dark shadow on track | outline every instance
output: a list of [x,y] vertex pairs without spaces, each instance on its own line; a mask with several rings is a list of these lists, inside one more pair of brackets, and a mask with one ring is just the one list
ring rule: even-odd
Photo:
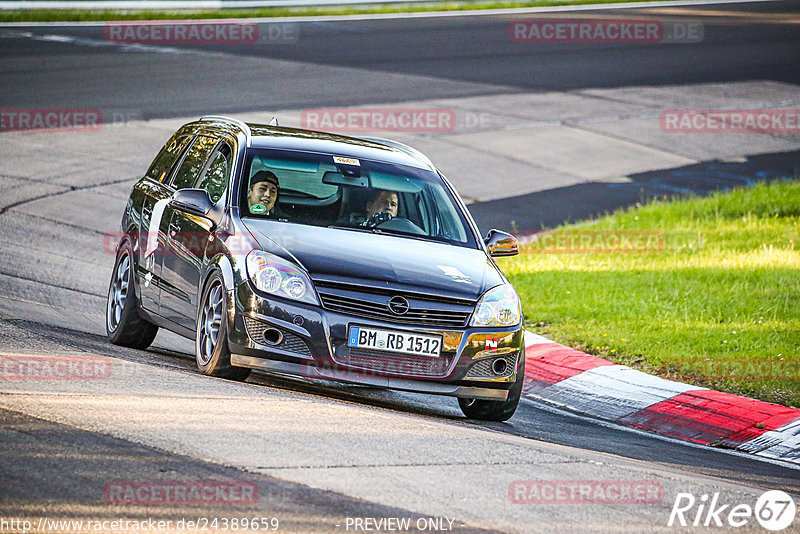
[[[363,387],[325,381],[315,381],[255,373],[245,382],[252,387],[266,387],[403,413],[418,417],[430,417],[449,424],[461,425],[643,461],[737,482],[745,477],[751,485],[768,489],[782,489],[800,494],[800,470],[710,448],[692,446],[675,440],[666,440],[650,433],[633,431],[613,425],[601,424],[595,419],[578,415],[529,398],[522,399],[516,414],[506,423],[488,423],[465,419],[453,398]],[[119,358],[123,360],[190,374],[196,374],[193,355],[161,348],[140,351],[112,345],[102,336],[20,320],[1,320],[0,326],[7,325],[25,331],[18,341],[11,339],[8,349],[18,350],[47,341],[66,348]]]
[[697,195],[703,196],[737,187],[750,187],[761,181],[773,181],[800,178],[800,151],[752,156],[741,162],[712,161],[671,169],[641,173],[629,176],[630,181],[623,183],[608,183],[592,182],[468,205],[469,210],[484,234],[492,227],[523,234],[582,220],[590,219],[612,211],[652,200]]

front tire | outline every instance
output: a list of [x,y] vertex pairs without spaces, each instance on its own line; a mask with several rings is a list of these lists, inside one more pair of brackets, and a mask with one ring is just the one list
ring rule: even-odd
[[524,384],[525,364],[525,355],[523,350],[517,373],[517,378],[509,392],[508,398],[504,401],[495,401],[487,400],[458,398],[459,404],[462,411],[467,418],[480,420],[501,422],[510,419],[515,412],[521,397],[522,389]]
[[107,336],[111,343],[122,346],[138,349],[145,349],[152,343],[158,331],[158,327],[141,318],[138,314],[139,303],[135,292],[134,281],[133,256],[127,240],[119,248],[108,291],[106,315],[106,328]]
[[227,322],[227,305],[225,295],[225,290],[222,279],[218,273],[214,273],[210,278],[202,294],[196,325],[196,361],[198,369],[206,375],[242,381],[249,377],[251,369],[232,366],[230,362],[230,353],[228,343]]

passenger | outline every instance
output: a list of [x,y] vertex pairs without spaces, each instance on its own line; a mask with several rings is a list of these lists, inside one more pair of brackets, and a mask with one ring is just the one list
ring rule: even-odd
[[276,205],[280,187],[278,178],[273,172],[262,170],[256,173],[251,177],[250,184],[248,191],[248,205],[250,213],[254,214],[263,215],[284,216],[279,211]]

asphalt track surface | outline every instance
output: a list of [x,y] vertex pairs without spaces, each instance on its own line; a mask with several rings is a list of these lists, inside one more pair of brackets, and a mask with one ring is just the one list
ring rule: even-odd
[[[672,8],[629,9],[580,13],[587,18],[601,14],[605,18],[660,18],[704,25],[702,42],[675,44],[544,44],[514,43],[509,37],[509,23],[535,15],[491,15],[463,17],[311,22],[300,23],[297,41],[285,44],[229,44],[181,46],[179,52],[154,56],[137,54],[134,48],[103,47],[103,26],[28,28],[34,35],[65,35],[88,39],[87,44],[72,44],[57,40],[42,41],[0,39],[4,79],[0,89],[0,102],[5,107],[80,107],[90,103],[94,108],[136,110],[144,119],[209,113],[366,104],[485,94],[630,86],[766,80],[800,83],[800,25],[785,23],[787,13],[800,13],[800,1],[787,1]],[[21,60],[38,59],[35,69]],[[204,51],[205,55],[193,55],[186,50]],[[551,13],[545,16],[563,18],[568,15]],[[253,59],[272,60],[264,64]]]
[[[142,119],[208,113],[254,110],[253,94],[264,94],[264,109],[361,104],[520,91],[765,79],[797,83],[800,79],[800,32],[797,25],[784,25],[769,16],[772,12],[800,11],[800,1],[689,8],[674,16],[705,22],[704,42],[671,47],[657,45],[621,48],[611,56],[592,45],[527,49],[508,42],[509,15],[303,24],[300,42],[290,47],[197,47],[199,54],[187,51],[149,55],[108,47],[24,38],[0,38],[0,64],[4,78],[0,91],[2,107],[88,107],[139,110]],[[0,440],[7,452],[0,463],[2,513],[7,514],[26,506],[69,513],[98,498],[86,493],[86,481],[153,479],[171,473],[190,478],[248,477],[265,489],[276,509],[296,531],[332,530],[333,521],[347,515],[382,517],[397,515],[416,517],[413,512],[369,502],[215,464],[6,410],[0,410]],[[727,482],[800,493],[800,471],[789,467],[604,424],[525,398],[513,420],[502,424],[479,424],[463,420],[454,400],[328,384],[313,384],[260,376],[249,381],[265,390],[312,396],[334,403],[345,402],[399,416],[411,416],[452,427],[521,437],[534,443],[571,446],[577,455],[598,453],[631,460],[646,469],[663,469],[711,485]],[[147,366],[157,373],[161,368],[190,372],[193,364],[184,344],[171,341],[145,353],[110,346],[103,337],[82,328],[63,328],[56,320],[20,318],[6,311],[0,322],[3,351],[40,352],[55,348],[104,354]],[[54,243],[74,241],[74,228],[51,221],[52,235],[31,236],[31,251],[42,251]],[[27,28],[33,35],[71,35],[96,41],[97,28]],[[58,284],[46,285],[52,274],[32,256],[25,276],[51,291]],[[593,194],[561,194],[554,206],[574,206],[576,218]],[[274,59],[269,70],[252,70],[248,57]],[[12,298],[13,277],[0,277],[0,295]],[[110,265],[104,265],[82,275],[107,280]],[[91,290],[85,297],[102,301],[104,293]],[[37,68],[20,66],[33,56],[37,59]],[[613,12],[613,16],[636,15],[636,9]],[[166,514],[183,515],[194,510],[172,509]],[[27,305],[36,306],[36,296],[26,295]],[[560,223],[555,213],[542,223]],[[304,63],[301,70],[280,60]],[[704,12],[729,11],[722,17]],[[92,454],[71,454],[78,449]]]

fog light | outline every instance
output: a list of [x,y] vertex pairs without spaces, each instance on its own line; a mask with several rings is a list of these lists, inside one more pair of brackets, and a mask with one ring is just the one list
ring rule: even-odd
[[492,370],[496,375],[500,376],[506,373],[507,368],[507,364],[506,360],[502,358],[497,358],[492,364]]

